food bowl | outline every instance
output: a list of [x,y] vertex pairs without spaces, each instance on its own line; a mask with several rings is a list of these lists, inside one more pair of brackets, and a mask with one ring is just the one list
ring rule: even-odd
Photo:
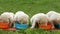
[[52,28],[52,24],[48,23],[47,26],[46,26],[39,24],[39,28],[44,28],[42,29],[50,30]]
[[6,23],[0,22],[0,27],[1,29],[5,29],[9,28],[9,23],[8,22]]
[[28,28],[28,24],[24,24],[16,23],[16,25],[15,25],[17,29],[24,29]]

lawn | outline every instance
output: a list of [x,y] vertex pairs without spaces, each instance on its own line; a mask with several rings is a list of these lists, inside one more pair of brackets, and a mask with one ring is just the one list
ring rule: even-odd
[[[23,11],[29,15],[30,17],[31,18],[34,14],[44,12],[42,13],[47,13],[48,11],[53,10],[57,12],[60,12],[60,0],[0,0],[0,14],[7,11],[15,13],[20,10]],[[60,34],[60,30],[54,31],[56,30],[52,30],[48,31],[42,29],[38,29],[34,30],[26,29],[27,30],[22,30],[12,31],[8,31],[0,30],[0,34]]]

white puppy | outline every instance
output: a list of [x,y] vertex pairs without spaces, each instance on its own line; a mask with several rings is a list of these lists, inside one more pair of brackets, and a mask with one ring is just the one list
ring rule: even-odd
[[[53,26],[55,24],[53,23],[58,23],[56,22],[60,23],[60,14],[54,11],[49,11],[47,14],[52,22]],[[53,27],[53,28],[54,28],[55,27]]]
[[11,25],[14,21],[14,14],[11,12],[5,12],[3,13],[2,13],[0,17],[1,21],[6,22],[4,23],[9,22],[10,23],[10,27]]
[[14,17],[14,20],[19,22],[20,23],[27,23],[29,20],[29,16],[25,13],[23,11],[20,11],[16,12],[16,13]]
[[39,14],[35,14],[31,19],[31,24],[32,24],[31,28],[34,28],[36,23],[38,23],[42,24],[43,23],[46,27],[49,20],[49,18],[46,14],[42,13],[37,13]]

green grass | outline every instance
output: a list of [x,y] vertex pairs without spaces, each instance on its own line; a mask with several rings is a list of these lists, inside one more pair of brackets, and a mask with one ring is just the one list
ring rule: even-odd
[[[59,12],[60,12],[60,0],[0,0],[0,14],[2,14],[2,13],[7,11],[15,13],[20,10],[25,12],[26,13],[31,17],[35,14],[38,13],[42,13],[40,12],[46,13],[51,10],[53,10]],[[56,31],[54,31],[50,30],[52,31],[46,31],[41,29],[33,30],[28,29],[26,30],[21,30],[13,32],[14,31],[6,31],[0,30],[0,34],[56,34],[60,34],[59,31],[60,33],[60,30]]]
[[3,34],[60,34],[60,31],[58,30],[51,30],[47,31],[43,29],[27,29],[25,30],[20,30],[12,31],[8,31],[0,30],[0,33]]

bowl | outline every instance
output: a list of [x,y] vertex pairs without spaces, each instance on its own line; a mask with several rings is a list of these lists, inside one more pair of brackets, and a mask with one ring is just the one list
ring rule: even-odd
[[15,25],[17,29],[24,29],[28,28],[28,24],[24,24],[16,23],[16,25]]
[[47,26],[46,26],[39,24],[39,28],[44,28],[42,29],[50,30],[52,28],[52,24],[48,23]]
[[9,28],[9,23],[8,22],[6,23],[0,22],[0,28],[5,29]]

